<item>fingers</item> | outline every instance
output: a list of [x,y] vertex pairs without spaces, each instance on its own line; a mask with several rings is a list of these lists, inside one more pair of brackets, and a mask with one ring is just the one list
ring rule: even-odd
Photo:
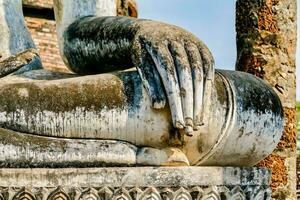
[[[204,122],[204,113],[208,113],[207,112],[209,109],[209,104],[211,96],[211,92],[213,85],[214,78],[215,72],[214,63],[214,59],[211,53],[207,47],[206,46],[206,45],[199,41],[198,48],[201,55],[201,58],[203,65],[204,84],[203,91],[203,96],[202,111],[200,117],[200,121],[203,122]],[[207,102],[205,106],[204,107],[204,102]]]
[[202,60],[203,64],[204,74],[206,80],[213,80],[214,78],[215,71],[214,66],[214,59],[211,53],[207,47],[206,46],[206,45],[201,42],[199,42],[198,47]]
[[169,46],[170,51],[172,55],[177,72],[179,83],[180,92],[182,105],[183,115],[185,122],[185,130],[186,134],[191,135],[193,131],[194,121],[193,123],[194,113],[194,100],[193,81],[192,74],[189,61],[184,45],[177,42],[172,42]]
[[158,72],[156,68],[152,67],[155,65],[150,55],[148,54],[146,57],[146,61],[147,59],[149,60],[148,65],[150,70],[149,71],[145,76],[148,76],[150,80],[148,81],[154,86],[152,87],[156,89],[155,92],[155,96],[152,101],[153,108],[158,109],[164,108],[166,104],[167,101],[165,93],[163,89],[163,85]]
[[167,94],[168,100],[170,106],[172,117],[174,127],[179,129],[183,129],[185,126],[180,95],[179,82],[177,77],[177,73],[174,64],[173,59],[167,47],[164,45],[157,47],[146,45],[146,48],[153,60],[162,80],[163,84]]
[[153,108],[157,109],[161,109],[165,107],[166,103],[166,97],[164,92],[162,83],[160,79],[160,76],[157,70],[153,66],[155,65],[150,54],[146,51],[142,51],[140,48],[137,52],[139,52],[135,59],[133,59],[136,63],[135,62],[135,66],[137,66],[137,70],[142,80],[142,82],[150,98],[152,105]]
[[194,113],[193,117],[194,121],[194,129],[198,131],[199,127],[203,125],[203,106],[204,86],[204,79],[203,64],[201,56],[197,46],[191,43],[186,43],[185,47],[189,60],[192,72],[193,83],[194,101]]
[[141,56],[136,57],[139,61],[138,70],[145,86],[152,99],[153,107],[158,108],[162,108],[166,102],[166,98],[164,94],[164,88],[168,100],[171,111],[173,124],[175,128],[184,129],[187,135],[191,135],[194,130],[198,130],[203,124],[203,117],[205,109],[204,102],[209,101],[213,78],[214,78],[214,61],[210,52],[204,44],[189,42],[185,44],[181,44],[180,42],[172,41],[167,47],[167,44],[160,43],[159,46],[155,45],[151,42],[141,41],[143,50],[141,50]]

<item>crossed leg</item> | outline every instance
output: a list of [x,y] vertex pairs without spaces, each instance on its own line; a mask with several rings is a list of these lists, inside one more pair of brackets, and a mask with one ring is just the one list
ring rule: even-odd
[[[6,38],[4,36],[2,40],[7,40],[14,45],[4,46],[2,47],[7,49],[0,50],[3,52],[2,61],[0,65],[0,77],[3,77],[12,73],[16,75],[21,74],[28,71],[42,68],[41,62],[39,57],[35,50],[35,46],[26,27],[23,15],[22,16],[21,7],[22,5],[20,0],[14,0],[2,5],[10,5],[4,8],[4,12],[5,19],[0,22],[5,30],[7,30],[8,34]],[[168,163],[168,165],[171,163],[188,163],[187,159],[184,158],[183,153],[178,149],[174,151],[168,148],[161,150],[147,150],[148,156],[142,159],[142,157],[139,157],[139,160],[144,163],[151,164],[152,161],[145,158],[148,158],[153,158],[152,154],[161,156],[160,161],[154,160],[160,164],[164,163]],[[14,19],[9,17],[12,13],[16,13],[15,10],[19,10],[18,15],[14,16]],[[19,23],[18,27],[24,28],[20,31],[14,29],[17,23]],[[4,1],[9,1],[7,0],[1,0]]]

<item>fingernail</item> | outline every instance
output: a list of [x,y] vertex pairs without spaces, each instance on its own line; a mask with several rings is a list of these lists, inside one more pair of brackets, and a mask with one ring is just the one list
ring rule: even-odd
[[175,128],[182,129],[184,129],[184,125],[180,122],[177,121],[175,124]]
[[161,109],[165,107],[165,102],[161,101],[163,102],[154,102],[153,108],[156,109]]
[[185,128],[185,132],[187,136],[193,136],[192,132],[193,134],[193,127],[192,126],[188,126],[186,127]]

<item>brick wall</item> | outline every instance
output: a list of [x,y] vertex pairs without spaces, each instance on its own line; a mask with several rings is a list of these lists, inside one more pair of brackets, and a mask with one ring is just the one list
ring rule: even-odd
[[37,18],[31,17],[25,17],[26,22],[30,32],[39,51],[44,67],[50,69],[57,70],[65,70],[65,66],[60,56],[59,52],[57,39],[56,32],[55,21],[51,20]]
[[40,8],[53,8],[53,0],[22,0],[23,4],[24,5],[29,7]]
[[23,5],[25,18],[27,26],[33,38],[36,45],[45,68],[52,70],[64,71],[68,71],[63,62],[60,56],[59,51],[56,33],[56,28],[54,19],[53,8],[53,0],[23,0]]

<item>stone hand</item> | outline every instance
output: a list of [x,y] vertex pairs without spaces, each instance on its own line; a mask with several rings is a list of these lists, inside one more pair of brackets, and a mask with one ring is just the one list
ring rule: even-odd
[[185,132],[189,135],[202,124],[203,102],[204,90],[208,88],[204,84],[213,79],[214,69],[214,60],[208,48],[192,34],[178,27],[158,22],[146,20],[138,20],[138,30],[134,40],[133,51],[133,61],[151,98],[153,107],[157,109],[164,107],[166,103],[165,93],[166,93],[172,115],[173,123],[174,127],[180,129],[185,129]]
[[0,78],[4,77],[11,74],[18,74],[23,73],[23,72],[42,68],[42,64],[40,60],[40,58],[36,50],[32,48],[26,50],[15,55],[12,55],[6,59],[2,61],[0,61]]
[[206,86],[209,80],[213,80],[214,68],[214,60],[208,48],[197,38],[192,34],[178,27],[154,21],[123,17],[85,17],[76,21],[68,27],[64,35],[64,56],[68,66],[75,72],[81,74],[90,74],[107,72],[116,70],[120,70],[136,66],[140,75],[144,85],[148,92],[154,108],[158,109],[163,108],[168,100],[171,111],[173,124],[175,128],[183,130],[188,134],[192,134],[193,130],[202,125],[203,102],[204,92],[209,89]]

